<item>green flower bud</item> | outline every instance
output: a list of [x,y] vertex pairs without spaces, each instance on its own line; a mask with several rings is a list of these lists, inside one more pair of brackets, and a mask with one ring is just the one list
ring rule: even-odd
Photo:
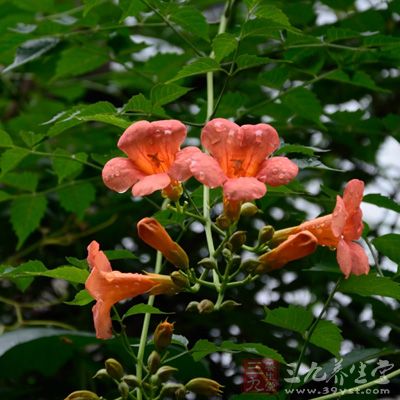
[[157,351],[153,350],[149,356],[147,361],[147,365],[150,373],[153,374],[157,371],[160,365],[160,363],[161,359],[159,354]]
[[118,386],[119,393],[120,393],[122,398],[125,399],[127,399],[129,395],[129,387],[127,383],[123,381],[121,381]]
[[135,375],[126,375],[121,379],[129,385],[129,387],[134,388],[139,387],[140,385],[140,383],[138,379]]
[[274,228],[270,225],[265,225],[264,227],[260,229],[258,237],[258,240],[259,244],[263,244],[268,242],[271,240],[274,235]]
[[240,267],[242,270],[250,274],[255,272],[257,268],[261,263],[256,259],[250,259],[243,261],[243,262]]
[[170,396],[174,395],[176,391],[181,390],[185,390],[185,388],[182,384],[172,383],[168,383],[164,384],[161,390],[160,397],[162,398],[166,396]]
[[241,207],[240,211],[240,215],[246,217],[251,217],[257,214],[259,211],[258,207],[254,204],[249,202],[245,202]]
[[235,253],[241,250],[242,245],[245,244],[247,238],[246,233],[245,231],[237,231],[229,238],[228,243],[230,245],[230,249]]
[[99,369],[93,377],[94,378],[101,378],[99,379],[107,377],[108,379],[109,375],[110,374],[108,374],[106,369],[104,367],[103,369]]
[[203,299],[197,306],[197,308],[200,314],[207,313],[211,313],[213,310],[214,312],[214,303],[211,301],[207,299]]
[[239,306],[241,306],[241,304],[236,302],[232,300],[227,300],[223,302],[220,307],[221,310],[230,310],[235,308]]
[[191,301],[187,306],[185,311],[197,311],[198,309],[199,302],[195,301]]
[[78,390],[80,391],[75,391],[68,395],[64,400],[100,400],[100,399],[96,393],[86,390]]
[[217,382],[213,380],[206,378],[195,378],[190,381],[185,385],[186,389],[196,394],[207,396],[213,396],[222,394],[221,388],[224,387]]
[[178,371],[178,369],[173,367],[169,366],[166,365],[159,368],[156,374],[158,378],[159,378],[161,382],[166,382],[172,376],[174,372]]
[[222,251],[222,256],[223,254],[224,258],[229,259],[232,257],[232,253],[229,249],[225,247]]
[[119,380],[123,377],[124,373],[124,371],[122,365],[116,360],[112,358],[110,358],[105,361],[105,368],[109,376],[110,376],[115,379]]
[[176,399],[177,400],[184,400],[185,398],[186,392],[187,392],[185,388],[184,387],[180,387],[182,388],[178,388],[175,392],[174,394]]
[[217,268],[217,264],[214,258],[209,257],[205,257],[207,258],[204,258],[198,262],[198,265],[205,268],[206,269],[212,270]]
[[189,282],[188,278],[178,271],[173,271],[170,275],[171,278],[173,282],[176,286],[180,288],[184,288],[189,286]]
[[222,214],[216,218],[216,224],[220,229],[224,230],[227,230],[230,226],[232,222],[226,215]]

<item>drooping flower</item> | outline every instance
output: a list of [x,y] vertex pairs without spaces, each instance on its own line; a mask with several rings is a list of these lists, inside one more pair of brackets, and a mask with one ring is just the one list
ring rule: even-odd
[[240,126],[226,119],[217,118],[208,122],[201,132],[201,144],[207,149],[210,155],[202,153],[198,148],[188,147],[182,150],[177,157],[175,164],[170,173],[178,180],[186,179],[192,175],[203,184],[212,188],[223,186],[225,214],[233,220],[237,219],[240,210],[240,206],[243,202],[261,198],[266,192],[266,184],[273,186],[279,186],[289,183],[298,173],[298,166],[285,157],[269,157],[279,146],[280,142],[276,130],[268,124],[246,125]]
[[169,174],[181,145],[186,137],[186,128],[179,120],[162,120],[153,122],[143,121],[138,121],[127,128],[118,141],[118,146],[129,158],[117,157],[110,160],[105,164],[102,173],[103,181],[107,187],[121,194],[131,188],[133,196],[143,196],[148,195],[158,190],[163,190],[164,195],[176,201],[182,192],[180,183]]
[[138,222],[137,227],[139,237],[147,244],[157,250],[160,251],[167,260],[179,268],[187,269],[189,266],[189,260],[186,253],[178,243],[174,242],[165,229],[155,218],[144,218]]
[[369,264],[367,255],[361,245],[354,241],[360,239],[363,230],[362,213],[360,206],[362,201],[364,188],[364,182],[360,180],[354,179],[347,183],[344,191],[343,198],[337,195],[336,205],[332,214],[317,218],[303,223],[296,227],[290,228],[275,232],[273,241],[284,239],[288,235],[303,231],[309,231],[316,237],[320,245],[336,248],[337,252],[337,260],[341,270],[346,278],[351,274],[357,275],[368,274],[369,270]]
[[92,308],[94,322],[97,338],[104,339],[112,338],[112,323],[110,315],[110,310],[114,304],[124,299],[132,298],[145,293],[154,294],[173,294],[179,291],[168,276],[153,274],[123,273],[119,271],[113,271],[109,261],[103,251],[100,251],[99,245],[96,241],[92,241],[88,247],[88,263],[91,269],[90,275],[86,281],[85,286],[92,297],[96,300],[96,304]]
[[317,238],[309,231],[305,231],[289,236],[286,240],[270,251],[262,255],[258,259],[260,263],[256,270],[257,273],[269,272],[281,268],[289,262],[303,258],[314,252],[318,244]]

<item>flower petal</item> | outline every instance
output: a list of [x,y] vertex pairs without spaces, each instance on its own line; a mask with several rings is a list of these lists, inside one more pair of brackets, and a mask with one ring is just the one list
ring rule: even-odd
[[154,174],[146,176],[141,179],[133,186],[132,191],[133,196],[144,196],[149,195],[158,190],[164,189],[166,187],[171,183],[171,177],[166,173],[161,173],[157,174]]
[[182,182],[187,180],[193,175],[190,169],[190,164],[194,156],[202,151],[198,148],[193,146],[189,146],[177,152],[175,160],[168,172],[170,176],[178,181]]
[[341,239],[338,244],[337,249],[336,257],[341,270],[345,276],[345,278],[348,278],[352,270],[352,258],[351,251],[349,245],[345,240]]
[[368,274],[370,268],[367,254],[361,245],[355,242],[347,242],[350,248],[352,260],[352,268],[351,273],[358,276],[364,274]]
[[109,188],[119,193],[126,192],[130,188],[140,179],[144,176],[143,172],[137,169],[135,165],[128,158],[118,157],[110,160],[106,163],[102,171],[102,176],[104,184]]
[[203,145],[219,163],[222,169],[229,178],[255,176],[263,160],[279,147],[279,138],[275,129],[268,124],[244,125],[241,127],[230,121],[222,118],[217,118],[208,122],[202,131],[201,140]]
[[211,188],[219,187],[223,185],[227,178],[224,173],[217,161],[209,155],[201,152],[193,153],[189,166],[190,170],[193,175],[198,181]]
[[266,192],[266,186],[261,182],[255,178],[249,177],[239,177],[241,178],[229,179],[224,183],[223,187],[224,197],[229,201],[247,201],[251,200],[258,199],[264,196]]
[[269,252],[259,257],[260,265],[257,269],[256,273],[260,273],[281,268],[289,262],[305,257],[314,252],[317,246],[317,238],[310,232],[304,231],[290,236],[278,246]]
[[332,214],[332,223],[331,227],[334,235],[337,237],[341,236],[343,233],[344,228],[346,223],[347,215],[346,209],[343,200],[340,196],[337,196],[335,209],[334,210]]
[[99,299],[92,308],[93,318],[96,334],[97,339],[110,339],[112,336],[112,322],[110,314],[112,304],[105,302]]
[[94,241],[93,241],[87,246],[88,254],[87,260],[89,265],[92,270],[95,268],[100,271],[104,272],[108,272],[112,270],[111,265],[109,261],[103,251],[100,251],[100,246],[98,242]]
[[275,186],[286,185],[293,179],[297,176],[299,170],[297,165],[286,157],[274,157],[264,161],[261,165],[260,169],[256,177],[261,181],[271,186]]
[[362,201],[364,189],[364,182],[360,180],[356,179],[351,179],[347,184],[345,188],[343,196],[343,200],[347,210],[348,214],[351,214],[359,208]]
[[142,171],[147,174],[151,174],[163,172],[167,172],[171,166],[180,147],[186,136],[186,128],[179,120],[162,120],[152,122],[144,121],[140,121],[133,124],[125,130],[118,142],[118,147],[125,152],[135,165]]

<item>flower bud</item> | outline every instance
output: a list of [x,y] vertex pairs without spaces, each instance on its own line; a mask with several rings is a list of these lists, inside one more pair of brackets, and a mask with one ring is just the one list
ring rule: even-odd
[[183,387],[181,387],[177,389],[174,394],[176,400],[184,400],[186,397],[186,389]]
[[207,396],[213,396],[222,394],[221,388],[224,387],[217,382],[213,380],[205,378],[194,378],[185,385],[186,389],[196,394]]
[[165,382],[168,381],[173,374],[174,372],[178,371],[178,369],[167,365],[159,368],[156,374],[159,379],[161,382]]
[[229,249],[225,247],[222,251],[222,255],[225,257],[223,258],[230,259],[232,255],[232,253]]
[[199,302],[195,301],[191,301],[187,306],[185,311],[197,311],[198,309]]
[[236,302],[232,300],[227,300],[223,302],[220,307],[221,310],[230,310],[235,308],[239,306],[241,306],[241,304]]
[[173,282],[177,287],[184,288],[189,286],[189,281],[187,277],[178,271],[173,271],[170,275]]
[[173,185],[172,184],[163,189],[161,193],[164,198],[169,198],[172,202],[177,202],[181,196],[183,192],[182,184],[178,183]]
[[129,395],[129,387],[127,383],[123,381],[119,383],[118,386],[119,393],[121,394],[122,399],[127,399]]
[[203,299],[197,306],[197,308],[200,314],[207,313],[211,313],[213,310],[214,312],[214,303],[211,301],[207,299]]
[[260,229],[258,237],[258,242],[259,244],[263,244],[269,242],[272,238],[274,235],[274,228],[270,225],[266,225]]
[[149,356],[147,361],[147,365],[150,373],[153,374],[157,371],[160,365],[161,359],[159,354],[157,351],[153,350]]
[[104,367],[103,369],[99,369],[93,377],[94,378],[104,378],[109,377],[109,374],[108,374],[106,369]]
[[127,383],[129,387],[134,388],[139,387],[140,385],[139,379],[134,375],[132,375],[128,374],[130,375],[125,375],[122,379],[123,381]]
[[235,253],[241,250],[242,245],[245,244],[246,240],[246,232],[244,231],[237,231],[229,238],[228,243],[233,253],[234,252]]
[[222,214],[216,218],[216,224],[219,228],[223,230],[227,230],[230,226],[231,225],[231,221],[226,215]]
[[124,374],[124,371],[122,365],[116,360],[112,358],[110,358],[105,361],[105,368],[109,376],[110,376],[115,379],[120,380]]
[[212,270],[217,268],[217,264],[214,258],[210,257],[205,257],[207,258],[204,258],[198,262],[198,265],[205,268],[206,269]]
[[75,391],[68,395],[64,400],[100,400],[100,399],[96,393],[86,390],[78,390],[80,391]]
[[248,259],[244,261],[243,261],[240,267],[241,269],[242,270],[250,274],[254,273],[257,269],[261,262],[255,259]]
[[162,398],[166,396],[171,396],[175,394],[175,392],[181,389],[185,390],[185,389],[184,385],[175,383],[165,383],[167,384],[163,385],[160,395],[161,399]]
[[178,268],[187,269],[189,266],[189,259],[186,253],[178,243],[174,242],[161,224],[154,218],[142,218],[137,225],[139,237],[150,246],[161,252],[166,259]]
[[157,326],[154,333],[154,342],[155,346],[158,351],[162,351],[170,345],[172,339],[174,328],[174,323],[170,323],[166,320],[157,325]]
[[254,204],[249,202],[245,202],[241,207],[240,211],[240,215],[246,217],[251,217],[257,214],[259,211],[258,207]]

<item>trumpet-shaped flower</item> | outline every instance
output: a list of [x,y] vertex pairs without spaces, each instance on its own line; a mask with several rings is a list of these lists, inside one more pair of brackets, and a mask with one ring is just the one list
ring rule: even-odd
[[100,251],[99,245],[96,241],[92,241],[88,247],[88,263],[91,269],[90,275],[86,281],[85,286],[90,295],[97,301],[92,310],[97,339],[109,339],[112,335],[112,323],[110,315],[110,310],[115,303],[128,298],[132,298],[145,293],[156,294],[161,294],[165,293],[172,294],[176,293],[178,289],[173,283],[169,276],[165,276],[156,274],[150,274],[124,273],[112,270],[110,263],[103,251]]
[[257,273],[261,273],[278,269],[284,266],[289,262],[303,258],[314,252],[318,244],[317,238],[309,231],[303,231],[290,236],[275,248],[259,257],[260,264],[256,270]]
[[368,258],[362,246],[354,241],[360,238],[363,230],[362,213],[360,206],[363,196],[364,186],[364,182],[360,180],[354,179],[347,183],[344,191],[343,198],[337,195],[336,205],[332,214],[314,219],[303,223],[297,227],[284,229],[280,233],[278,230],[272,240],[280,240],[279,238],[302,231],[310,231],[317,239],[319,244],[325,246],[329,246],[337,249],[337,260],[341,270],[346,278],[351,274],[357,275],[368,274],[369,270],[369,265]]
[[189,260],[186,253],[178,243],[174,242],[162,225],[154,218],[144,218],[137,223],[139,237],[148,245],[161,252],[166,259],[177,267],[185,269],[189,268]]
[[169,172],[174,163],[177,154],[180,150],[180,146],[186,137],[186,128],[179,120],[163,120],[154,122],[142,121],[136,122],[126,129],[118,141],[118,146],[129,158],[117,157],[108,161],[103,168],[102,177],[104,182],[107,187],[121,194],[131,188],[133,196],[143,196],[148,195],[158,190],[163,190],[165,195],[173,200],[179,198],[181,191],[180,183],[172,177]]
[[217,118],[208,122],[201,132],[201,143],[211,154],[205,154],[195,147],[189,147],[182,150],[177,157],[175,166],[171,170],[171,174],[178,180],[187,179],[191,174],[200,182],[212,188],[223,186],[225,213],[233,219],[237,218],[239,209],[242,202],[261,198],[266,192],[266,184],[273,186],[279,186],[289,183],[298,173],[298,166],[285,157],[269,157],[279,146],[280,142],[276,130],[268,124],[246,125],[240,126],[226,119]]

